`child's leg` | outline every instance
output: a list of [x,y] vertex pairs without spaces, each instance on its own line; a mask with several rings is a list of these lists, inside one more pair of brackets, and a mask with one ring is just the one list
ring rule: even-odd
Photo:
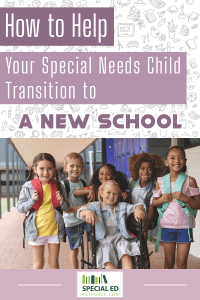
[[122,263],[122,269],[133,269],[133,265],[131,257],[129,255],[125,254],[126,255],[123,255],[121,259]]
[[163,242],[165,254],[165,263],[164,268],[167,269],[173,269],[174,267],[175,261],[175,257],[176,243],[174,242]]
[[32,249],[34,258],[33,269],[43,269],[44,265],[44,253],[45,245],[41,245],[39,246],[32,246]]
[[105,265],[105,269],[117,269],[117,267],[116,267],[110,262],[106,262]]
[[70,261],[72,269],[77,269],[79,268],[78,257],[78,248],[70,250]]
[[49,256],[48,257],[48,262],[50,269],[59,269],[59,262],[58,260],[59,256],[60,244],[54,244],[48,243]]
[[178,243],[177,246],[177,269],[187,269],[187,261],[189,253],[191,243]]

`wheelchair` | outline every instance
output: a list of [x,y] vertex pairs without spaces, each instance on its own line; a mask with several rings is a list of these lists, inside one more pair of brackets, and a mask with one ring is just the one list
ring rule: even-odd
[[[85,231],[81,241],[81,269],[86,269],[84,268],[93,269],[97,269],[96,262],[96,250],[97,244],[95,238],[95,224],[93,227],[91,224],[91,230],[89,233]],[[150,269],[150,260],[149,258],[153,251],[149,254],[147,244],[147,240],[144,236],[144,234],[142,230],[142,222],[140,219],[139,224],[139,231],[136,237],[137,239],[136,241],[140,240],[140,251],[141,255],[133,256],[132,259],[133,265],[133,269]],[[121,269],[121,260],[118,265],[118,268]]]

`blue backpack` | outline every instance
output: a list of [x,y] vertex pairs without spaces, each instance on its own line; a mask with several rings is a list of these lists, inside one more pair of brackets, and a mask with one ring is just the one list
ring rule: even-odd
[[[169,204],[169,202],[165,203],[162,203],[157,209],[159,215],[158,222],[158,232],[156,244],[155,252],[158,252],[159,245],[161,233],[160,221],[165,212],[166,211]],[[188,217],[188,231],[189,241],[191,241],[190,233],[189,230],[189,226],[190,214],[191,212],[194,217],[195,218],[197,214],[197,210],[195,209],[193,209],[186,205],[185,202],[178,200],[176,200],[178,203],[183,209]],[[174,191],[175,192],[181,192],[182,188],[183,185],[187,177],[187,176],[185,173],[181,172],[178,176],[175,184]],[[164,194],[171,193],[171,189],[170,174],[168,174],[163,177],[163,182]]]

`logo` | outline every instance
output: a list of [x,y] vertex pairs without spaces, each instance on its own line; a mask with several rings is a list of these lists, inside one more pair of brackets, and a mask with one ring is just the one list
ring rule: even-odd
[[107,279],[105,274],[104,276],[101,272],[101,275],[99,277],[95,277],[95,275],[88,276],[84,275],[82,275],[82,284],[102,284],[104,280],[105,285],[106,283],[107,285]]
[[77,297],[123,297],[123,272],[98,272],[92,271],[94,272],[77,272]]

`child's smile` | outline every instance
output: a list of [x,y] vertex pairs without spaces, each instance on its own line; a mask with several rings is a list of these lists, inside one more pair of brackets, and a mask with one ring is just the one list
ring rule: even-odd
[[43,160],[38,162],[36,167],[33,167],[34,172],[36,173],[41,181],[42,185],[47,185],[53,177],[54,173],[56,169],[53,165],[52,162],[45,160]]
[[64,168],[65,170],[68,174],[69,180],[73,182],[77,182],[78,180],[78,178],[81,174],[83,169],[83,165],[80,159],[71,159],[67,164]]
[[170,151],[166,161],[165,160],[166,167],[167,165],[170,169],[170,171],[175,171],[173,172],[178,173],[182,170],[186,163],[186,159],[181,149],[175,148]]
[[116,204],[116,203],[118,199],[119,192],[119,188],[116,186],[112,184],[107,184],[104,188],[102,192],[102,196],[104,205],[112,205]]
[[99,180],[101,183],[102,184],[106,181],[110,180],[114,180],[113,175],[109,168],[110,167],[104,166],[100,169],[99,174]]
[[152,166],[150,162],[144,162],[140,165],[139,172],[140,181],[145,182],[145,183],[150,181],[153,174],[153,171]]

